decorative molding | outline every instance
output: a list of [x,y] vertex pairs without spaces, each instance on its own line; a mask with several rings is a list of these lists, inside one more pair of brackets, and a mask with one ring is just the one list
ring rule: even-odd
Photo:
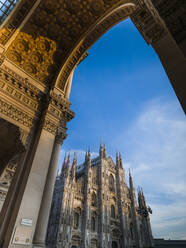
[[0,100],[0,112],[8,117],[21,124],[25,126],[26,127],[31,128],[33,124],[33,116],[31,116],[22,110],[6,102],[1,99]]
[[139,1],[139,5],[137,9],[131,16],[131,18],[133,22],[137,28],[148,44],[152,44],[152,43],[157,41],[163,37],[167,32],[167,30],[164,23],[161,18],[156,9],[152,3],[151,0],[137,0]]

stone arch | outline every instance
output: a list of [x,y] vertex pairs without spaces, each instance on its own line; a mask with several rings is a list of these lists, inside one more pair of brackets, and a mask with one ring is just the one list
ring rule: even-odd
[[89,48],[105,33],[115,25],[121,21],[129,17],[136,9],[136,5],[131,1],[127,3],[122,3],[118,6],[114,6],[93,24],[85,34],[84,36],[80,38],[76,45],[70,53],[67,59],[61,68],[61,70],[58,75],[56,82],[56,86],[62,90],[64,90],[66,86],[66,82],[67,82],[71,72],[72,72],[81,61],[83,57],[86,53]]

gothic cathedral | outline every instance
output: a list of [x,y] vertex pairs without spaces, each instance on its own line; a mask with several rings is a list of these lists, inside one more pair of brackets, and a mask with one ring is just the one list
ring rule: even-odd
[[61,171],[57,176],[55,186],[48,227],[47,236],[47,247],[52,248],[78,248],[82,247],[91,248],[124,248],[135,247],[139,248],[148,247],[153,247],[153,240],[150,223],[149,214],[152,210],[146,204],[145,198],[142,189],[138,189],[138,204],[137,202],[131,174],[129,172],[129,188],[127,185],[121,155],[116,154],[116,165],[113,161],[111,157],[106,155],[106,148],[101,145],[98,157],[91,159],[90,148],[85,157],[85,161],[82,165],[77,165],[77,159],[75,154],[72,165],[70,165],[70,155],[64,159]]

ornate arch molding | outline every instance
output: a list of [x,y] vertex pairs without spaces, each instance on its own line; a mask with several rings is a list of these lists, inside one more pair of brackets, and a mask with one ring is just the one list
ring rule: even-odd
[[131,16],[134,11],[135,11],[137,7],[134,3],[130,2],[126,3],[126,1],[122,1],[118,6],[113,6],[115,7],[111,10],[110,10],[103,16],[94,23],[84,35],[79,40],[70,52],[68,57],[67,57],[66,61],[63,65],[61,70],[57,78],[56,83],[56,87],[62,89],[60,90],[64,91],[66,84],[71,73],[76,67],[80,62],[82,58],[89,48],[105,33],[115,25],[121,21]]

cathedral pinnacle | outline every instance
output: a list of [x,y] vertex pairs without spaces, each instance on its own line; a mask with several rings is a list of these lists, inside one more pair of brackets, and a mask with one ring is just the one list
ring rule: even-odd
[[99,154],[100,158],[103,158],[103,148],[102,143],[100,143],[100,147]]
[[116,152],[116,167],[120,166],[119,165],[119,163],[118,152]]
[[75,178],[77,163],[77,155],[75,152],[74,155],[71,171],[71,178],[74,179]]
[[61,174],[64,175],[66,168],[66,159],[67,153],[65,153],[65,155],[64,160],[62,165]]
[[119,163],[121,168],[123,168],[123,163],[121,153],[119,153]]
[[68,155],[67,164],[66,168],[67,166],[67,173],[69,173],[70,169],[70,152]]
[[106,159],[107,158],[106,145],[104,144],[103,157]]

